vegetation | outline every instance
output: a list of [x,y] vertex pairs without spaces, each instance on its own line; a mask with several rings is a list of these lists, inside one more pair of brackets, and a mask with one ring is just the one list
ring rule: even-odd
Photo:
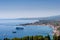
[[[21,38],[14,38],[10,39],[8,38],[4,38],[4,40],[51,40],[49,35],[44,37],[42,36],[28,36]],[[60,40],[60,36],[58,36],[54,35],[52,40]]]
[[60,40],[60,36],[58,36],[54,35],[53,38],[53,40]]
[[11,40],[8,38],[4,38],[4,40]]
[[4,40],[50,40],[50,37],[48,36],[45,37],[41,36],[25,36],[27,37],[19,38],[14,38],[10,39],[8,38],[4,38]]
[[44,40],[51,40],[49,35],[47,36],[46,37],[45,35]]
[[60,31],[60,27],[58,28],[56,29]]

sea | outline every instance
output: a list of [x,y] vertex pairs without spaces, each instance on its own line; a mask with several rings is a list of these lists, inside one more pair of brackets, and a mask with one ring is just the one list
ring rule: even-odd
[[[50,35],[51,39],[53,35],[52,36],[53,32],[53,29],[51,27],[47,26],[42,26],[44,25],[39,26],[35,25],[25,26],[20,26],[20,24],[31,23],[38,21],[39,20],[19,20],[13,19],[15,20],[11,19],[12,20],[8,19],[0,19],[0,40],[3,40],[5,38],[16,38],[14,37],[21,38],[27,36],[33,36],[40,35],[45,36]],[[18,30],[17,31],[16,27],[21,27],[25,29],[21,30],[23,29]],[[15,32],[17,33],[12,33]]]

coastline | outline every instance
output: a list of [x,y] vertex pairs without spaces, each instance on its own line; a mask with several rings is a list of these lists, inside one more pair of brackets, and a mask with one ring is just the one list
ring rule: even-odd
[[56,26],[49,24],[22,24],[22,26],[27,26],[31,25],[42,26],[47,26],[53,28],[53,34],[51,35],[55,35],[59,36],[60,35],[60,31],[56,29],[60,27],[60,26]]

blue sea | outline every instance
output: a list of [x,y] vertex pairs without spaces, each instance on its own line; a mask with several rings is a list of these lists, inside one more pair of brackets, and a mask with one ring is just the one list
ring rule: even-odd
[[[51,37],[52,37],[52,33],[53,29],[51,27],[45,26],[33,26],[35,25],[27,26],[16,26],[20,24],[31,23],[39,20],[7,20],[9,19],[2,20],[4,19],[0,20],[0,40],[3,40],[5,38],[13,38],[17,37],[20,38],[26,36],[32,36],[41,35],[45,36],[49,34],[50,36]],[[16,30],[16,27],[21,27],[25,29],[22,30]],[[14,31],[16,31],[16,33],[11,33]]]

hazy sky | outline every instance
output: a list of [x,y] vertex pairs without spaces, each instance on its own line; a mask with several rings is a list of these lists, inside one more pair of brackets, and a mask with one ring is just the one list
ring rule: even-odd
[[0,0],[0,18],[19,18],[23,17],[21,18],[30,17],[45,17],[49,16],[60,15],[60,0]]

